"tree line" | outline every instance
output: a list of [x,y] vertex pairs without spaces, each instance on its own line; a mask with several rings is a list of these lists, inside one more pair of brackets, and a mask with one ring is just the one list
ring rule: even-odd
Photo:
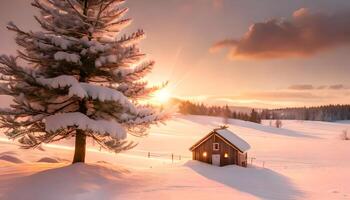
[[179,112],[183,114],[200,115],[212,116],[216,116],[223,117],[224,121],[225,121],[231,118],[233,119],[237,119],[259,123],[261,122],[261,118],[259,113],[254,109],[252,109],[250,113],[244,112],[240,112],[232,110],[228,105],[224,106],[209,106],[202,103],[193,103],[189,101],[181,101],[179,105]]
[[217,105],[209,106],[202,103],[195,103],[188,101],[181,101],[179,105],[179,112],[183,114],[201,115],[212,116],[217,116],[222,117],[225,119],[229,119],[229,118],[260,123],[262,119],[281,119],[300,120],[323,121],[331,121],[346,120],[350,120],[350,105],[329,105],[309,107],[295,107],[291,108],[271,109],[253,109],[249,112],[242,112],[236,111],[228,106],[215,106]]
[[280,109],[269,109],[271,110],[266,109],[261,111],[260,115],[262,119],[282,119],[301,120],[324,121],[350,120],[350,105],[323,105],[325,106],[305,107],[284,108]]

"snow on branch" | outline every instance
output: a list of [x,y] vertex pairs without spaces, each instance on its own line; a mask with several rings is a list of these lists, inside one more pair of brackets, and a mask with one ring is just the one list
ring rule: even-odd
[[154,66],[155,62],[153,61],[149,61],[151,62],[145,62],[137,66],[133,67],[120,67],[114,71],[115,76],[119,79],[122,79],[121,83],[122,82],[131,82],[139,80],[144,77],[147,73],[151,71]]
[[[39,83],[42,85],[57,89],[58,88],[71,87],[74,85],[78,84],[78,83],[77,79],[73,76],[66,75],[62,75],[54,78],[47,78],[41,77],[36,79],[38,83]],[[86,96],[86,94],[82,94],[84,95],[76,95],[82,98]],[[84,92],[82,91],[81,91],[82,93]]]
[[83,83],[79,82],[74,76],[63,75],[53,78],[37,78],[37,81],[41,84],[49,87],[58,89],[59,88],[64,88],[69,87],[69,96],[77,96],[81,98],[85,98],[90,97],[95,100],[103,101],[112,101],[116,102],[120,104],[125,108],[126,108],[131,112],[135,113],[136,109],[134,105],[130,102],[128,98],[118,91],[107,87],[95,85],[87,83]]
[[[74,6],[72,6],[73,1],[69,3],[65,1],[59,0],[33,0],[32,5],[40,9],[41,13],[41,17],[34,17],[39,22],[42,27],[48,31],[51,31],[56,33],[65,34],[84,35],[87,31],[92,25],[86,22],[85,17],[80,14]],[[78,5],[80,4],[75,4]]]
[[135,109],[134,105],[130,102],[128,98],[124,96],[121,92],[117,91],[117,90],[106,87],[95,85],[90,84],[86,83],[80,83],[81,86],[87,93],[92,99],[97,99],[101,101],[114,101],[119,103],[125,107],[128,107],[130,111],[135,111]]
[[76,54],[68,53],[61,51],[59,51],[54,54],[54,56],[55,60],[60,61],[65,60],[63,61],[75,63],[81,65],[80,58],[80,56]]
[[109,135],[114,138],[119,139],[126,139],[127,134],[122,125],[118,123],[113,121],[99,120],[95,120],[91,119],[82,113],[78,112],[74,112],[70,113],[63,113],[52,115],[48,117],[44,118],[43,122],[45,123],[45,130],[48,132],[55,132],[62,129],[67,129],[65,128],[76,126],[78,129],[92,131],[101,135]]
[[118,40],[118,44],[119,43],[123,46],[125,47],[130,46],[136,44],[141,40],[145,38],[145,34],[144,31],[140,29],[141,30],[139,30],[131,35],[129,36],[125,36],[127,35],[122,36],[120,40]]
[[30,33],[32,37],[37,39],[38,40],[44,41],[54,45],[54,46],[59,47],[63,50],[67,50],[69,47],[78,42],[78,40],[74,38],[61,35],[46,34],[43,32],[39,31],[39,32]]

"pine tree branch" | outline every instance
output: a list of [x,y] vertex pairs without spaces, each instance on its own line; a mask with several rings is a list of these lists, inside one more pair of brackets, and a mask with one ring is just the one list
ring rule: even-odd
[[74,6],[71,2],[70,0],[65,0],[76,13],[77,14],[82,18],[85,19],[87,19],[87,17],[81,14]]

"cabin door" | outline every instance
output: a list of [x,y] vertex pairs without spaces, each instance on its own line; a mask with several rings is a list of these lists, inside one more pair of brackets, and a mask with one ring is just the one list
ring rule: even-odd
[[220,154],[212,154],[212,163],[213,165],[220,166]]

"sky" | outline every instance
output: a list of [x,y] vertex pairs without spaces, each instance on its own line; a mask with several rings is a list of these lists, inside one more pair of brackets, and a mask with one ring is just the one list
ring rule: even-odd
[[[215,104],[264,108],[270,108],[302,106],[314,106],[328,104],[345,104],[350,102],[350,85],[349,81],[350,69],[350,1],[345,0],[195,0],[128,0],[123,6],[130,8],[128,16],[133,19],[133,24],[127,28],[131,32],[141,28],[145,30],[147,38],[141,42],[140,47],[147,54],[147,58],[156,61],[156,65],[152,73],[147,78],[151,84],[159,84],[169,80],[169,84],[166,89],[171,96],[211,104]],[[25,30],[39,30],[39,26],[34,21],[35,8],[30,7],[30,0],[2,0],[0,10],[0,54],[15,54],[16,46],[13,40],[13,34],[4,29],[7,22],[12,21]]]

